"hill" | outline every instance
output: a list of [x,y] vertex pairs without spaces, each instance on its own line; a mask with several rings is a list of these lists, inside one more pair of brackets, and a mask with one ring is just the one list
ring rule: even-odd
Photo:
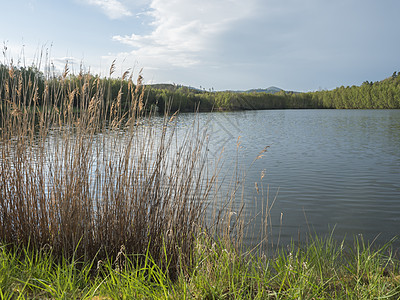
[[243,92],[250,93],[268,93],[273,94],[277,93],[281,91],[283,91],[283,89],[273,86],[263,89],[251,89]]
[[[163,89],[171,91],[175,91],[179,89],[184,89],[182,90],[197,92],[197,93],[206,92],[206,90],[204,90],[196,88],[190,86],[186,86],[177,84],[159,83],[161,84],[150,84],[146,86],[153,88],[154,89]],[[228,90],[222,91],[220,92],[225,92],[246,93],[264,93],[275,94],[281,91],[285,91],[282,89],[274,86],[270,86],[272,87],[264,88],[253,89],[242,91],[244,90],[238,90],[234,91]]]

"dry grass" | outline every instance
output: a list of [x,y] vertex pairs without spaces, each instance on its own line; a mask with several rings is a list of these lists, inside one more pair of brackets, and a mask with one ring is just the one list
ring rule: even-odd
[[[0,80],[0,244],[37,248],[49,247],[57,257],[80,257],[87,261],[94,258],[115,257],[121,249],[128,253],[147,253],[157,262],[173,274],[184,266],[188,265],[196,237],[204,224],[204,214],[208,196],[216,176],[207,174],[206,167],[207,158],[205,149],[206,137],[203,131],[194,123],[177,144],[174,117],[152,118],[151,112],[145,111],[145,96],[141,88],[141,75],[136,86],[126,72],[123,77],[129,79],[128,94],[122,94],[122,85],[117,99],[111,99],[104,81],[89,74],[81,75],[69,81],[67,65],[62,76],[47,78],[44,82],[44,93],[39,97],[39,78],[24,77],[16,68],[10,65],[7,73],[2,72]],[[122,107],[121,103],[130,103],[127,108]],[[111,65],[110,76],[115,69]]]

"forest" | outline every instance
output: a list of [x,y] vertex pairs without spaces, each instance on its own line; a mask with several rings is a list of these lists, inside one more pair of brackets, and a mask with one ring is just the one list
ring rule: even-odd
[[332,90],[327,90],[303,93],[280,91],[274,94],[262,92],[203,91],[181,86],[167,86],[154,88],[148,86],[148,97],[149,103],[156,104],[159,108],[163,108],[165,102],[172,99],[172,107],[174,110],[179,109],[182,111],[193,111],[198,106],[200,111],[221,110],[246,110],[269,109],[320,109],[324,108],[333,109],[400,109],[400,73],[394,72],[392,76],[377,82],[372,82],[366,81],[360,86],[342,86]]
[[[256,92],[212,91],[201,90],[184,86],[167,84],[145,85],[139,85],[138,89],[143,93],[143,104],[146,110],[155,109],[160,112],[167,110],[171,111],[192,112],[197,110],[202,112],[213,111],[253,110],[274,109],[400,109],[400,72],[394,72],[390,77],[376,82],[365,81],[359,86],[342,86],[334,89],[303,93],[282,91],[276,93]],[[65,74],[57,76],[45,76],[41,71],[34,67],[14,67],[0,64],[0,86],[2,91],[0,96],[2,101],[11,97],[19,97],[12,94],[19,90],[10,87],[24,85],[24,92],[35,94],[38,106],[44,101],[51,101],[57,97],[46,93],[46,86],[53,86],[51,90],[66,94],[69,87],[73,84],[82,84],[82,77],[84,77],[90,90],[89,96],[100,92],[96,89],[101,86],[107,99],[120,99],[121,109],[128,110],[132,97],[129,93],[129,86],[137,87],[128,73],[118,78],[101,78],[97,75],[85,74]],[[78,109],[80,96],[76,95],[72,103]]]

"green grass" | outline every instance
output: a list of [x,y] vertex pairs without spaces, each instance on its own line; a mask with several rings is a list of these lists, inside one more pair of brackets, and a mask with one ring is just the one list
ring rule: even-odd
[[129,255],[121,249],[119,257],[115,260],[95,260],[84,262],[74,259],[58,261],[53,258],[51,251],[44,249],[40,251],[27,249],[9,250],[5,247],[1,247],[0,258],[0,299],[28,299],[32,298],[51,299],[398,299],[400,295],[400,275],[399,262],[391,253],[389,244],[374,250],[360,239],[356,239],[354,244],[337,243],[330,237],[323,239],[314,236],[307,244],[299,246],[291,245],[270,256],[260,255],[253,255],[249,252],[241,251],[229,244],[202,235],[197,240],[190,268],[182,268],[178,277],[173,280],[161,269],[148,252],[142,255]]

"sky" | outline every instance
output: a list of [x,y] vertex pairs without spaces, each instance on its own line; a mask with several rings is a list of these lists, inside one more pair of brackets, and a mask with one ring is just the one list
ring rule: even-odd
[[400,71],[400,35],[399,30],[400,0],[181,0],[1,0],[0,40],[3,53],[1,58],[3,63],[25,66],[49,63],[61,72],[67,61],[71,72],[78,73],[80,69],[108,77],[111,63],[116,60],[116,70],[113,76],[120,76],[129,69],[136,77],[141,71],[146,83],[172,83],[214,90],[243,90],[275,86],[285,90],[302,91],[328,90],[341,86],[361,85],[365,81],[379,81],[392,75],[394,71]]

